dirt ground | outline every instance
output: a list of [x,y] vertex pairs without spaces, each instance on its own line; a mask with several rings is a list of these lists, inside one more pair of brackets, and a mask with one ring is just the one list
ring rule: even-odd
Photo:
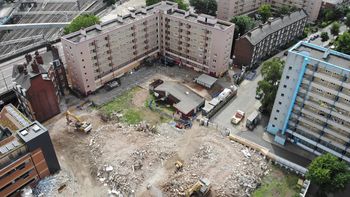
[[[68,127],[64,116],[57,117],[47,125],[61,165],[62,170],[56,177],[65,176],[69,177],[60,183],[56,183],[47,195],[52,196],[99,196],[136,194],[134,196],[179,196],[200,178],[208,178],[212,184],[211,196],[244,196],[251,192],[257,185],[264,173],[268,173],[268,166],[263,157],[256,153],[250,151],[251,157],[247,158],[241,151],[247,149],[239,144],[232,142],[218,132],[211,129],[194,124],[193,128],[185,130],[179,130],[165,123],[158,126],[156,132],[149,130],[140,130],[140,125],[127,125],[113,121],[104,124],[98,117],[98,111],[93,110],[89,111],[74,111],[85,120],[91,122],[95,129],[89,134],[79,133]],[[174,164],[177,160],[182,161],[184,166],[183,171],[175,172]],[[60,194],[56,189],[62,185],[67,185]],[[135,103],[140,102],[134,99]]]

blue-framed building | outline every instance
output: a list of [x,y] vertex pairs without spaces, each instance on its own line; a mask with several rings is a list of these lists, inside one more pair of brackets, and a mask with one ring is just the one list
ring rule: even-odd
[[349,162],[350,162],[350,56],[342,53],[305,42],[300,42],[289,50],[283,73],[267,129],[267,131],[275,136],[275,141],[281,144],[288,140],[309,151],[319,155],[326,152],[331,153]]

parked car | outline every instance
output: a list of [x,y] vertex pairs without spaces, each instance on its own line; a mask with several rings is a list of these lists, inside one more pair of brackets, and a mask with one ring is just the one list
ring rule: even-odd
[[109,91],[115,88],[120,86],[120,81],[117,79],[110,81],[105,84],[106,91],[107,90]]
[[231,120],[231,123],[236,125],[240,123],[244,118],[245,116],[245,112],[241,111],[242,110],[237,110],[233,116]]
[[257,93],[255,97],[255,99],[259,100],[263,97],[263,93],[259,92],[261,93]]

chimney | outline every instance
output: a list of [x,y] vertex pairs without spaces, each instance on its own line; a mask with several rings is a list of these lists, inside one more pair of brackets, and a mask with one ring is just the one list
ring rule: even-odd
[[31,65],[32,69],[32,72],[38,74],[39,72],[39,67],[36,61],[37,60],[33,61]]
[[52,45],[51,49],[54,60],[59,59],[59,53],[57,47],[53,46]]
[[31,62],[32,60],[32,56],[30,54],[26,54],[25,57],[27,63]]
[[44,63],[43,60],[42,56],[37,53],[36,54],[35,59],[37,64],[43,64]]
[[17,68],[19,74],[20,72],[20,74],[24,72],[25,68],[24,64],[22,65],[18,65]]
[[248,32],[247,34],[250,38],[252,34],[251,33],[251,32]]
[[261,24],[259,24],[259,28],[262,29],[263,27],[263,25]]

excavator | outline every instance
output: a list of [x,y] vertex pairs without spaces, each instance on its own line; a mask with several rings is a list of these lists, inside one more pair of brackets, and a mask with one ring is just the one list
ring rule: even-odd
[[66,117],[67,123],[68,125],[73,124],[74,124],[75,130],[82,132],[89,133],[92,129],[92,124],[90,123],[84,122],[86,121],[81,121],[79,117],[69,111],[66,111]]
[[209,195],[211,187],[211,184],[209,180],[205,178],[201,178],[203,179],[198,180],[193,186],[185,191],[185,197],[195,197],[193,196],[200,197],[205,197]]

